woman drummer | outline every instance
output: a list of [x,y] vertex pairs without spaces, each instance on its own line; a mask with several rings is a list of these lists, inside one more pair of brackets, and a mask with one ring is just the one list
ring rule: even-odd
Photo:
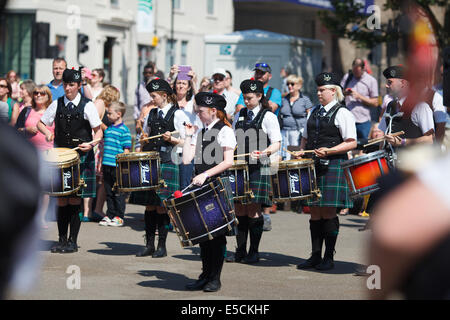
[[[339,221],[336,215],[337,208],[351,208],[353,205],[348,195],[348,187],[340,163],[348,159],[347,152],[357,147],[355,120],[351,112],[340,103],[343,99],[342,89],[339,84],[339,80],[334,73],[320,73],[315,80],[318,87],[317,93],[320,104],[314,107],[308,116],[306,127],[301,140],[300,149],[314,150],[314,158],[316,162],[316,173],[318,177],[318,184],[322,197],[316,201],[308,200],[308,204],[311,208],[310,228],[312,247],[312,254],[310,258],[297,266],[298,269],[315,268],[319,270],[328,270],[334,268],[334,251],[339,229]],[[323,240],[325,243],[325,251],[323,260],[321,256]],[[299,151],[297,158],[304,154]]]
[[[236,114],[233,124],[238,144],[237,150],[239,154],[251,154],[245,158],[248,164],[250,188],[254,195],[248,204],[234,203],[239,222],[236,235],[237,247],[234,257],[227,257],[226,261],[231,262],[258,263],[259,259],[259,254],[258,250],[263,231],[264,220],[262,210],[262,205],[272,205],[269,196],[270,187],[269,156],[277,157],[277,152],[280,147],[282,138],[277,117],[272,111],[264,95],[263,82],[251,79],[242,82],[240,86],[246,107]],[[248,255],[246,249],[248,234],[250,234],[250,245]]]
[[[140,143],[137,147],[142,147],[142,151],[158,151],[161,164],[161,174],[166,186],[162,187],[157,191],[152,190],[135,193],[139,194],[141,199],[136,199],[135,203],[147,205],[144,217],[145,225],[145,230],[146,248],[136,255],[139,257],[152,255],[153,258],[163,257],[167,255],[166,244],[166,239],[168,234],[170,221],[167,212],[162,203],[162,201],[170,197],[175,191],[179,189],[179,177],[178,164],[174,163],[176,159],[172,159],[172,149],[178,144],[182,144],[184,136],[184,123],[190,120],[183,111],[179,109],[176,98],[171,87],[166,81],[156,78],[147,84],[146,88],[149,93],[154,103],[157,107],[150,110],[144,121]],[[158,245],[156,251],[154,245],[156,229],[158,227]],[[142,140],[148,137],[154,136],[162,134],[162,138],[157,138],[149,140]],[[174,138],[170,132],[178,131],[181,138]]]
[[[186,125],[186,136],[185,143],[183,147],[183,163],[191,163],[195,155],[195,176],[192,181],[192,183],[199,186],[203,185],[206,180],[219,176],[233,164],[233,151],[236,145],[236,140],[231,125],[227,120],[225,111],[226,101],[224,97],[215,93],[203,92],[199,92],[195,97],[198,115],[203,124],[204,128],[197,132],[196,136],[192,137],[195,131],[195,127],[191,124]],[[220,276],[224,260],[226,245],[226,235],[220,235],[212,239],[200,243],[202,263],[202,271],[198,280],[186,286],[187,290],[202,290],[208,292],[214,292],[219,290],[221,286]],[[206,152],[206,150],[215,150],[212,152]],[[224,152],[216,152],[221,149]]]

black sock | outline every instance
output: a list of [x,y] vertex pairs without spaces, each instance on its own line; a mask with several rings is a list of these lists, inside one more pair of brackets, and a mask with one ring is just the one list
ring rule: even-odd
[[57,209],[57,218],[58,234],[60,238],[67,238],[68,231],[70,220],[71,215],[70,213],[70,209],[68,205],[64,206],[58,206]]
[[259,244],[263,233],[263,229],[264,221],[263,215],[259,216],[261,217],[255,218],[249,218],[249,225],[250,241],[250,245],[249,254],[251,253],[258,252]]
[[313,255],[317,255],[321,256],[324,237],[323,238],[322,225],[324,220],[320,219],[322,220],[310,220],[310,232],[311,236],[312,252]]
[[77,243],[77,240],[79,232],[81,225],[81,221],[79,215],[80,209],[80,205],[69,205],[70,209],[70,240],[71,238],[74,243]]
[[158,215],[155,209],[152,211],[146,210],[144,215],[145,227],[146,235],[149,236],[154,235],[156,231],[158,220]]
[[325,242],[325,252],[324,257],[333,258],[338,234],[339,232],[339,221],[338,217],[335,217],[331,219],[324,219],[323,222],[322,231],[324,236]]

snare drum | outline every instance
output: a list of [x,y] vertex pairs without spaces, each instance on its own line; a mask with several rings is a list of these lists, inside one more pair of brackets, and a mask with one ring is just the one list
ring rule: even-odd
[[321,195],[320,191],[317,186],[315,169],[313,160],[309,159],[295,159],[278,162],[278,172],[271,176],[272,192],[272,197],[275,202],[280,202],[300,200],[316,197],[320,197]]
[[233,197],[233,201],[243,204],[249,203],[250,199],[254,197],[253,193],[250,188],[249,179],[249,175],[248,166],[245,160],[235,160],[233,166],[228,169],[227,173],[229,180]]
[[231,189],[228,178],[217,178],[211,182],[195,189],[191,189],[181,197],[177,198],[171,197],[163,201],[172,222],[183,247],[193,246],[197,244],[224,234],[231,235],[236,224],[236,219],[231,194]]
[[374,152],[345,161],[340,164],[344,172],[350,191],[350,197],[354,198],[369,194],[379,189],[377,178],[384,174],[388,173],[389,169],[385,151],[382,150]]
[[116,176],[117,178],[116,187],[119,192],[141,191],[158,189],[165,182],[161,179],[160,172],[160,160],[159,153],[155,151],[151,151],[147,152],[140,152],[124,153],[116,155]]
[[44,188],[44,192],[52,196],[67,196],[78,192],[81,187],[84,186],[84,181],[80,177],[80,158],[78,152],[75,151],[68,148],[54,148],[47,150],[43,153],[44,163],[48,170],[49,184]]

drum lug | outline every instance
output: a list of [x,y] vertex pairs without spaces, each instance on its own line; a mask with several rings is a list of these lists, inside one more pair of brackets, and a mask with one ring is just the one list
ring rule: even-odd
[[87,185],[84,180],[85,179],[80,179],[80,182],[79,183],[80,187],[86,188],[87,186]]

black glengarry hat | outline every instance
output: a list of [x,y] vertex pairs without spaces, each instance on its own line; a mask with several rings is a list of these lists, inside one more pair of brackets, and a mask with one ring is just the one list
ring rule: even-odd
[[401,65],[397,65],[395,66],[391,66],[387,68],[383,71],[383,74],[386,79],[395,78],[402,79],[406,79],[406,72],[405,68]]
[[199,106],[204,107],[215,108],[223,112],[225,112],[225,108],[227,103],[225,99],[222,95],[217,94],[213,92],[201,92],[195,95],[195,101],[198,107]]
[[168,82],[164,80],[157,78],[155,78],[146,85],[146,88],[149,93],[158,91],[162,91],[167,93],[169,94],[173,94],[173,90]]
[[64,83],[70,83],[72,82],[81,83],[82,79],[81,73],[79,70],[71,69],[65,69],[63,73],[63,77],[62,78]]
[[255,80],[253,78],[251,79],[245,80],[241,83],[240,88],[243,94],[250,93],[260,93],[264,95],[264,85],[261,81]]
[[340,80],[338,76],[334,73],[327,72],[323,72],[316,76],[315,81],[317,85],[318,86],[331,85],[335,85],[340,86]]

